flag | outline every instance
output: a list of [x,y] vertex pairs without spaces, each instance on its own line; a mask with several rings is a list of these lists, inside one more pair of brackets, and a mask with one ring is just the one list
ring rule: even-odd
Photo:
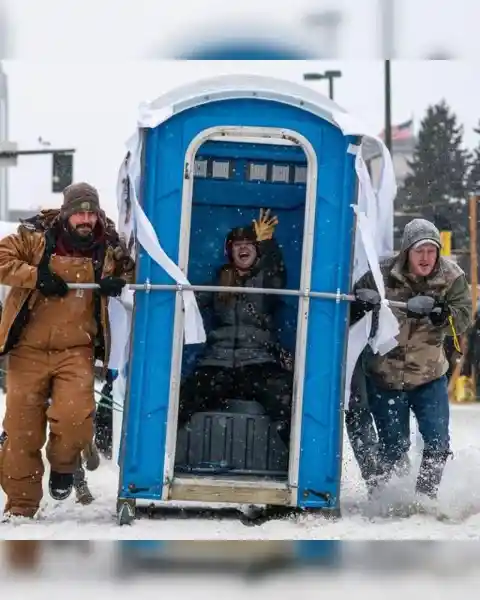
[[[392,131],[391,133],[392,137],[392,141],[396,141],[400,140],[409,139],[413,137],[413,119],[409,119],[409,120],[395,126],[392,126]],[[379,137],[383,140],[385,139],[385,129],[380,133]]]

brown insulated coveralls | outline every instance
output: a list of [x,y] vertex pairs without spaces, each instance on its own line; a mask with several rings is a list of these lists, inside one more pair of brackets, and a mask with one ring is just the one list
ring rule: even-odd
[[[94,362],[99,358],[107,367],[110,353],[110,336],[108,316],[108,298],[99,296],[92,290],[71,290],[66,297],[44,297],[36,288],[38,265],[51,238],[43,229],[51,231],[59,211],[41,213],[35,229],[30,225],[21,225],[17,233],[0,241],[0,283],[13,287],[5,301],[0,328],[0,353],[8,352],[6,411],[3,426],[7,438],[0,452],[0,483],[8,499],[4,511],[19,515],[34,516],[43,497],[42,480],[44,469],[41,452],[46,440],[46,425],[51,426],[46,452],[52,470],[61,473],[71,473],[77,468],[79,452],[92,440],[94,432]],[[112,275],[121,276],[130,281],[134,264],[128,259],[111,222],[108,220],[104,246],[97,270],[97,278]],[[91,258],[55,255],[54,250],[50,260],[50,269],[69,283],[95,283],[95,269]],[[51,397],[51,406],[46,405]]]

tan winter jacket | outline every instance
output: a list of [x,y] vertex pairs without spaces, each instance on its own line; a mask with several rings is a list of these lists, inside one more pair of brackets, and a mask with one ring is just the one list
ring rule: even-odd
[[[74,291],[69,292],[65,299],[59,298],[45,299],[36,288],[37,280],[37,266],[40,262],[46,247],[46,231],[54,226],[58,217],[58,211],[46,211],[38,215],[34,223],[28,222],[19,226],[18,232],[0,240],[0,283],[11,287],[4,304],[0,326],[0,354],[8,353],[21,337],[28,336],[28,328],[40,331],[44,322],[40,315],[45,314],[45,300],[59,303],[63,301],[64,312],[75,308],[75,304],[80,296]],[[102,276],[115,275],[123,278],[130,283],[134,276],[134,264],[120,240],[111,221],[107,221]],[[92,315],[97,324],[93,333],[101,332],[101,339],[92,340],[96,356],[107,366],[110,354],[110,329],[108,315],[108,298],[100,295],[99,314]],[[72,344],[76,345],[78,324],[73,317],[70,322]],[[94,283],[93,270],[91,263],[89,268],[84,270],[83,283]],[[37,337],[51,338],[51,333],[47,332],[52,326],[52,319],[44,323],[45,333]],[[75,279],[67,283],[78,282],[78,268],[72,269]],[[69,273],[67,268],[62,274]],[[54,349],[46,346],[45,350]],[[89,300],[92,309],[94,304]],[[58,317],[62,320],[60,313]]]

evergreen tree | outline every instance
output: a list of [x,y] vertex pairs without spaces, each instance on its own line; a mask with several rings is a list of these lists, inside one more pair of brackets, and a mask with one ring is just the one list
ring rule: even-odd
[[466,199],[466,183],[470,160],[469,152],[463,147],[463,127],[458,124],[456,116],[443,99],[440,103],[428,107],[420,128],[413,158],[409,163],[411,172],[405,181],[403,210],[406,212],[419,213],[425,218],[432,221],[441,229],[448,229],[452,231],[454,248],[466,248],[468,241],[468,209]]
[[[470,167],[468,174],[467,183],[467,192],[480,194],[480,141],[475,149],[471,160]],[[480,121],[478,127],[473,131],[480,135]]]

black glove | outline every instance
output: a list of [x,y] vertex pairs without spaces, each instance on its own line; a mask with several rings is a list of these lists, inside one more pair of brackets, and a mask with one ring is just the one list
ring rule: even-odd
[[68,285],[61,277],[50,271],[48,265],[39,265],[37,272],[38,272],[36,288],[46,297],[53,296],[58,296],[63,297],[67,295],[69,291]]
[[350,323],[352,324],[360,320],[367,313],[380,308],[381,304],[381,298],[377,291],[370,289],[359,289],[354,292],[355,300],[352,302],[350,312]]
[[355,298],[354,303],[357,309],[359,309],[366,313],[371,311],[381,306],[381,298],[379,294],[376,290],[368,289],[359,289],[354,292]]
[[434,306],[432,310],[428,316],[432,324],[437,327],[441,327],[445,326],[448,321],[448,317],[451,315],[450,310],[448,306],[445,302],[441,301],[436,301]]
[[112,276],[108,276],[100,280],[99,284],[100,288],[100,293],[105,296],[117,297],[121,295],[123,289],[126,284],[125,280],[117,277]]

